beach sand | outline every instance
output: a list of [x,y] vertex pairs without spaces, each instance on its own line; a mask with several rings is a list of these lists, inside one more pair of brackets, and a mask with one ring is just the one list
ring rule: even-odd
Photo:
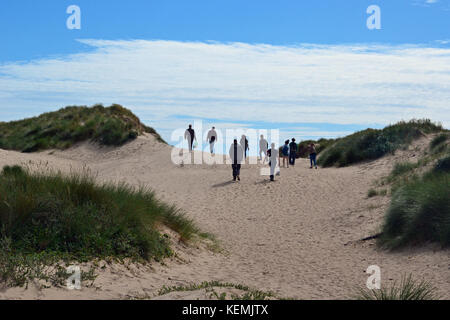
[[[28,288],[0,288],[0,299],[121,299],[154,297],[163,286],[177,286],[216,280],[241,284],[260,290],[271,290],[281,297],[300,299],[350,299],[357,286],[363,287],[369,275],[364,272],[371,265],[380,265],[382,285],[387,285],[410,273],[415,277],[431,281],[438,289],[443,298],[450,299],[450,252],[433,245],[396,252],[389,252],[378,249],[373,240],[362,242],[357,240],[378,233],[390,196],[367,198],[367,191],[375,185],[375,181],[387,175],[395,162],[401,159],[416,160],[429,142],[429,137],[417,141],[408,149],[375,161],[343,168],[309,169],[309,160],[298,159],[295,168],[281,169],[281,175],[271,184],[265,176],[260,175],[260,165],[242,165],[241,182],[231,183],[231,165],[174,165],[170,159],[171,147],[160,143],[148,134],[119,148],[98,147],[94,144],[84,143],[65,151],[51,151],[29,154],[0,150],[0,166],[18,164],[26,165],[35,170],[54,169],[66,172],[88,168],[96,175],[99,181],[125,181],[133,185],[147,185],[164,201],[176,204],[204,231],[216,235],[223,250],[216,251],[201,243],[187,245],[176,242],[176,234],[171,234],[178,257],[148,266],[105,264],[93,286],[71,291],[64,288],[37,289],[33,284]],[[169,299],[207,299],[203,290],[191,292],[175,292],[162,297]]]

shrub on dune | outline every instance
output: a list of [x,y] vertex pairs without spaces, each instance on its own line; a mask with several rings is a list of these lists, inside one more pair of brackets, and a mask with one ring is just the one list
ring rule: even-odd
[[394,178],[398,176],[404,175],[405,173],[412,172],[418,165],[414,163],[408,162],[398,162],[397,164],[396,162],[391,172],[391,177]]
[[442,126],[433,123],[429,120],[414,120],[407,122],[400,122],[394,125],[389,126],[381,130],[367,129],[337,140],[334,144],[323,151],[320,155],[318,161],[319,165],[325,167],[336,166],[340,167],[349,165],[363,161],[377,159],[403,146],[407,145],[424,134],[438,132],[443,130]]
[[166,205],[157,200],[152,192],[144,188],[137,189],[125,184],[115,185],[111,184],[97,185],[88,173],[65,176],[59,173],[49,174],[41,174],[31,173],[17,166],[4,168],[0,176],[0,245],[4,246],[0,250],[9,252],[9,257],[0,258],[0,270],[7,270],[5,263],[10,256],[23,257],[48,255],[54,258],[81,261],[86,261],[98,258],[130,258],[136,260],[160,259],[168,256],[172,253],[167,236],[160,234],[158,226],[164,225],[179,233],[182,240],[187,240],[199,232],[192,221],[183,216],[175,207]]
[[430,144],[430,148],[433,149],[440,145],[449,139],[450,135],[447,133],[442,133],[433,138],[433,139]]
[[434,169],[435,172],[443,172],[450,173],[450,155],[447,155],[446,157],[439,159]]
[[438,172],[433,170],[420,178],[416,177],[408,181],[403,182],[393,190],[391,204],[387,212],[382,230],[382,234],[379,240],[379,245],[384,247],[393,249],[408,246],[412,246],[430,242],[435,242],[439,243],[443,246],[450,246],[450,174]]
[[134,139],[139,135],[145,132],[154,135],[158,141],[165,143],[158,133],[152,128],[146,126],[140,122],[139,118],[129,110],[119,105],[113,105],[106,108],[101,105],[97,105],[90,108],[86,107],[67,107],[55,112],[45,113],[37,117],[16,121],[0,123],[0,148],[25,152],[34,152],[51,148],[64,149],[69,147],[78,142],[92,140],[104,145],[118,146]]

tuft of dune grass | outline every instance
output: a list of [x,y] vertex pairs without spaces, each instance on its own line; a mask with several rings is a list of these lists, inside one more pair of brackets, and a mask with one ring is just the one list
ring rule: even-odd
[[4,280],[11,275],[12,261],[39,261],[52,263],[60,259],[80,261],[89,261],[94,259],[127,258],[138,261],[158,260],[173,255],[167,235],[163,235],[157,230],[160,223],[177,232],[182,240],[187,241],[195,235],[200,235],[199,231],[192,221],[184,216],[175,206],[168,205],[156,199],[153,192],[143,187],[135,188],[125,184],[97,184],[89,173],[73,173],[67,176],[57,173],[42,174],[30,172],[18,166],[5,166],[0,175],[0,244],[0,280]]
[[370,290],[365,288],[363,289],[359,289],[355,298],[358,300],[437,300],[441,297],[436,292],[437,289],[428,281],[424,280],[417,280],[413,278],[411,274],[407,276],[403,275],[401,280],[399,283],[395,282],[390,286],[384,286],[379,289],[374,289]]
[[448,140],[449,138],[450,140],[450,135],[447,133],[442,133],[433,138],[433,139],[430,144],[430,149],[434,149],[438,146],[442,144]]
[[450,173],[439,168],[439,161],[435,168],[421,177],[415,176],[408,180],[400,182],[392,192],[392,198],[390,206],[386,214],[382,229],[382,234],[378,241],[379,246],[391,249],[396,249],[402,247],[419,245],[430,242],[440,243],[444,247],[450,247]]

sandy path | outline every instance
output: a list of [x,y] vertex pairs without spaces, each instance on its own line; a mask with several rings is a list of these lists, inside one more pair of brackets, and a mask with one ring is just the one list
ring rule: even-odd
[[[305,299],[346,299],[355,287],[364,285],[368,275],[364,273],[369,265],[380,265],[384,283],[399,280],[402,274],[407,273],[430,280],[437,286],[444,297],[450,298],[450,251],[431,247],[392,253],[377,250],[373,242],[359,243],[352,242],[376,232],[389,201],[388,197],[367,198],[367,190],[374,185],[374,181],[390,171],[392,158],[413,157],[414,149],[367,164],[347,168],[310,170],[307,160],[298,160],[295,168],[283,169],[276,182],[269,183],[256,166],[245,165],[241,170],[241,183],[230,183],[231,169],[228,165],[175,166],[170,160],[170,147],[158,144],[150,137],[141,137],[135,141],[118,149],[99,148],[87,144],[62,152],[27,155],[0,150],[0,165],[29,161],[42,161],[65,171],[85,165],[98,174],[100,181],[126,181],[134,185],[147,184],[164,200],[178,205],[205,231],[215,234],[228,254],[220,254],[194,248],[184,248],[182,255],[189,263],[169,261],[166,266],[154,265],[153,272],[146,269],[130,275],[121,267],[108,268],[95,282],[99,289],[86,288],[77,292],[60,289],[47,289],[41,292],[16,288],[0,291],[0,298],[121,298],[145,294],[153,295],[163,285],[176,285],[214,280],[244,284],[262,290],[272,290],[281,296]],[[427,140],[413,147],[425,147]]]

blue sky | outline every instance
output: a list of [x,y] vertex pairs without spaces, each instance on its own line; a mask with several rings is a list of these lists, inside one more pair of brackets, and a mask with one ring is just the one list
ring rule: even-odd
[[[156,39],[186,41],[204,41],[211,40],[229,42],[262,43],[282,45],[297,43],[318,43],[322,44],[374,42],[391,43],[431,43],[435,40],[443,40],[449,38],[450,22],[449,0],[441,0],[427,5],[427,0],[348,0],[344,1],[334,0],[317,1],[287,0],[204,0],[200,1],[146,0],[113,1],[99,0],[92,1],[84,0],[59,1],[50,0],[2,0],[0,6],[0,30],[2,38],[8,45],[0,51],[0,61],[13,61],[44,57],[48,55],[61,54],[83,51],[87,48],[74,40],[79,38],[100,39]],[[372,4],[378,4],[382,10],[382,30],[374,32],[366,28],[366,8]],[[73,3],[82,9],[82,29],[78,31],[68,30],[64,25],[67,17],[66,8]]]
[[[429,117],[449,127],[450,39],[450,0],[380,0],[272,1],[257,0],[160,1],[136,0],[122,1],[84,0],[62,1],[3,0],[0,4],[0,33],[3,44],[0,53],[0,121],[24,118],[69,105],[120,103],[129,108],[169,139],[171,131],[194,119],[203,119],[206,124],[221,123],[225,126],[262,127],[280,126],[283,138],[292,135],[302,138],[339,136],[368,126],[379,127],[395,121],[417,117]],[[73,3],[81,8],[82,30],[67,30],[66,25],[66,8]],[[367,7],[373,3],[381,7],[381,30],[367,30]]]

